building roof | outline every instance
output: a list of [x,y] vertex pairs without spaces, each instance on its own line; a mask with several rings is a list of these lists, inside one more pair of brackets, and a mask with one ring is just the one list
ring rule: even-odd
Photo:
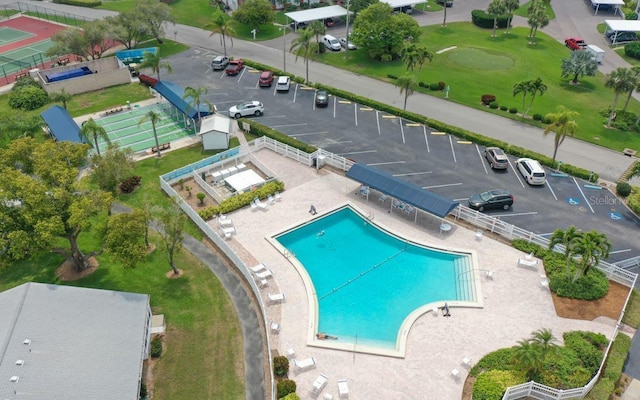
[[[198,119],[198,114],[197,110],[189,105],[192,97],[183,98],[185,89],[173,82],[169,81],[159,81],[153,88],[185,115],[192,119]],[[211,114],[212,112],[206,104],[200,104],[200,115],[203,117]]]
[[342,17],[347,15],[347,10],[341,6],[335,5],[334,6],[320,7],[312,9],[290,12],[284,14],[294,21],[298,23],[302,22],[306,22],[318,20],[322,20],[327,18]]
[[627,31],[640,32],[640,21],[636,20],[604,20],[611,30],[616,31]]
[[[139,396],[139,385],[147,335],[150,310],[148,295],[36,283],[27,283],[0,293],[0,399],[10,400],[27,398],[57,400],[114,400],[137,400]],[[11,377],[17,377],[17,382],[12,382]],[[17,360],[22,360],[24,364],[18,365]]]
[[419,0],[415,1],[407,0],[383,0],[382,2],[389,4],[392,8],[398,8],[408,6],[414,6],[418,4],[424,3],[427,1],[425,0]]
[[398,178],[365,164],[357,163],[352,166],[347,173],[347,177],[355,180],[371,188],[386,194],[413,206],[437,216],[443,218],[456,207],[459,203],[440,195]]
[[80,128],[66,110],[62,107],[58,105],[54,105],[41,113],[40,115],[48,126],[51,133],[57,141],[66,141],[78,143],[82,143],[79,132],[80,132]]
[[214,114],[213,116],[202,119],[199,134],[204,134],[212,132],[230,134],[232,131],[232,119],[228,117],[218,114]]

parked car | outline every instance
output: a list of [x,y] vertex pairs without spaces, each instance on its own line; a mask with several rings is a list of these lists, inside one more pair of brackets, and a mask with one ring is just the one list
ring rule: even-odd
[[305,22],[296,22],[294,21],[290,23],[290,25],[291,27],[297,30],[300,29],[304,29],[307,27],[307,23]]
[[225,69],[225,73],[228,75],[236,75],[243,69],[243,65],[244,65],[243,61],[238,59],[239,60],[233,60],[229,61],[227,68]]
[[517,168],[525,179],[529,185],[544,185],[546,181],[546,174],[544,170],[538,161],[528,158],[521,158],[516,160],[516,164]]
[[263,71],[260,76],[259,79],[259,86],[262,87],[271,87],[272,83],[274,79],[274,73],[271,71]]
[[331,50],[334,51],[340,51],[342,47],[339,42],[334,36],[330,35],[324,35],[322,41],[323,43],[326,48]]
[[227,66],[229,63],[230,59],[226,56],[216,56],[212,61],[211,65],[213,70],[224,70]]
[[[408,14],[412,14],[413,12],[413,7],[410,5],[407,6],[397,7],[393,9],[393,13],[396,14],[400,12]],[[451,1],[453,0],[449,0]]]
[[317,107],[326,107],[328,104],[328,92],[325,90],[317,90],[315,96],[315,103]]
[[507,156],[502,149],[495,147],[487,147],[484,153],[486,158],[490,164],[492,169],[507,169],[509,164]]
[[626,42],[637,41],[638,39],[636,32],[626,31],[617,31],[617,36],[615,31],[607,31],[606,34],[610,41],[617,43]]
[[230,108],[229,111],[229,117],[237,119],[244,116],[252,116],[250,115],[259,116],[264,113],[264,107],[262,103],[258,101],[246,101]]
[[570,37],[565,40],[565,46],[572,50],[578,50],[586,48],[587,46],[586,42],[583,39],[579,38]]
[[324,25],[327,27],[332,27],[337,23],[331,18],[327,18],[325,19],[324,20]]
[[279,76],[277,81],[276,84],[276,91],[281,92],[281,91],[288,92],[290,88],[290,77],[288,76]]
[[[339,42],[342,48],[347,48],[347,41],[345,37],[339,39]],[[348,49],[350,50],[354,50],[357,49],[356,45],[349,41],[348,45]]]
[[453,5],[453,0],[436,0],[436,3],[442,5],[446,5],[446,7],[452,7]]
[[500,189],[496,189],[473,195],[469,199],[469,207],[476,210],[481,211],[488,209],[501,209],[508,210],[513,204],[514,198],[508,191]]

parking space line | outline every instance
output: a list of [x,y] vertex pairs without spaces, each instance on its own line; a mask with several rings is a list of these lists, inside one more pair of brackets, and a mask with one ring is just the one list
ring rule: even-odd
[[[317,135],[322,134],[326,134],[329,132],[327,131],[320,131],[316,132],[300,133],[298,133],[296,135],[296,137],[304,136]],[[349,142],[351,142],[350,140]]]
[[453,158],[455,163],[457,163],[457,161],[453,144],[452,138],[453,137],[449,136],[451,149],[452,151]]
[[488,171],[486,167],[486,162],[485,164],[484,159],[481,153],[480,147],[476,144],[476,149],[478,154],[481,161],[481,163],[485,171],[485,174],[488,174]]
[[402,120],[401,118],[400,120],[400,127],[402,138],[403,145],[404,144],[406,144],[404,133],[403,125]]
[[314,92],[313,101],[312,109],[315,110],[316,108],[316,100],[317,92]]
[[423,130],[426,146],[427,147],[427,151],[430,152],[430,150],[429,146],[427,133],[426,126],[423,126]]
[[339,100],[338,102],[341,104],[352,104],[352,102],[347,100]]
[[367,107],[362,107],[361,106],[360,111],[373,111],[373,108]]
[[247,69],[248,68],[243,68],[239,75],[240,75],[237,82],[240,83],[241,80],[244,74]]
[[337,98],[335,97],[332,99],[334,100],[333,107],[333,115],[334,119],[336,117],[337,103]]
[[371,166],[387,165],[396,164],[403,164],[407,162],[405,161],[392,161],[388,162],[374,163],[369,163],[366,165]]
[[423,172],[415,172],[400,174],[395,174],[392,176],[396,177],[411,176],[415,175],[430,174],[434,172],[432,171],[425,171]]
[[515,168],[509,159],[508,160],[509,165],[514,173],[514,174],[523,188],[525,187],[524,183],[521,178],[520,175],[519,171]]
[[380,123],[379,118],[379,112],[380,111],[376,110],[376,119],[377,127],[379,135],[381,135]]
[[342,156],[349,155],[353,155],[369,153],[375,153],[378,151],[376,150],[364,150],[366,151],[361,151],[344,153],[340,153],[338,154]]
[[537,212],[526,212],[524,213],[503,214],[494,214],[491,216],[496,217],[506,217],[521,216],[532,215],[536,215],[539,213]]
[[558,199],[556,195],[548,181],[545,181],[545,184],[552,194],[555,200],[559,200]]
[[293,103],[297,102],[296,101],[297,93],[299,85],[296,85],[296,87],[294,91],[294,94]]
[[463,144],[468,145],[473,143],[471,141],[461,140],[457,140],[457,144]]
[[632,251],[632,249],[621,249],[623,250],[611,251],[610,250],[609,255],[622,253]]
[[466,197],[464,198],[460,198],[454,199],[452,200],[458,202],[465,201],[466,201],[470,198]]
[[309,124],[305,123],[298,123],[300,124],[295,124],[279,125],[271,126],[271,128],[277,128],[288,127],[301,126],[305,126]]
[[357,109],[357,105],[358,104],[354,103],[354,111],[355,125],[358,126],[358,118]]
[[462,183],[450,183],[452,184],[448,184],[434,185],[421,187],[424,189],[441,188],[441,187],[458,186],[464,184]]
[[579,184],[575,178],[573,178],[573,180],[576,186],[580,192],[585,202],[589,207],[592,213],[595,213],[594,210],[586,197],[585,193],[584,193]]

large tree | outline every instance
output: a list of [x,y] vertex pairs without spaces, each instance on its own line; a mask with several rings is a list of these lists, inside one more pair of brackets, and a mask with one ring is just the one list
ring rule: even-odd
[[90,162],[92,172],[91,176],[93,180],[98,186],[102,190],[116,194],[118,184],[126,178],[131,176],[134,169],[133,150],[129,148],[119,148],[117,145],[109,144],[108,148],[101,156],[95,157],[91,157]]
[[172,10],[168,5],[163,2],[155,0],[138,0],[135,4],[136,13],[139,16],[146,26],[149,34],[157,40],[159,44],[163,43],[164,30],[162,26],[166,23],[171,23],[175,24],[176,20],[172,14]]
[[582,233],[574,226],[570,226],[568,229],[564,230],[558,228],[554,231],[549,239],[549,250],[553,250],[557,246],[561,244],[564,248],[563,254],[566,262],[566,268],[567,280],[570,281],[572,276],[571,271],[571,263],[574,252],[575,243]]
[[492,35],[492,37],[496,37],[497,21],[498,17],[505,15],[507,13],[507,9],[505,4],[505,0],[491,0],[490,4],[488,5],[487,12],[489,15],[493,16],[494,20]]
[[132,268],[144,260],[146,256],[147,246],[145,242],[145,232],[147,228],[145,221],[144,211],[135,209],[130,213],[116,214],[109,219],[106,232],[103,241],[105,246],[105,250],[117,261],[121,263],[125,268]]
[[350,0],[350,9],[354,14],[354,18],[357,17],[358,13],[367,8],[371,5],[380,2],[379,0]]
[[577,112],[569,110],[562,106],[558,106],[556,113],[550,113],[546,115],[545,119],[552,122],[543,130],[543,135],[545,136],[551,132],[555,132],[554,141],[553,161],[555,161],[558,149],[568,135],[572,137],[577,132],[578,126],[575,120],[580,114]]
[[376,60],[387,61],[391,61],[400,57],[400,53],[405,46],[407,42],[418,43],[421,32],[419,25],[412,17],[403,13],[393,14],[393,10],[388,3],[375,3],[360,13],[354,24],[351,37],[351,41],[359,47],[364,49],[368,56]]
[[52,35],[51,40],[53,45],[44,53],[48,56],[59,56],[68,54],[72,54],[87,58],[88,56],[88,43],[84,34],[80,29],[74,28],[69,28],[59,31]]
[[612,248],[612,245],[605,234],[593,230],[582,234],[576,241],[574,248],[574,253],[578,258],[578,263],[579,267],[574,278],[574,282],[582,276],[587,275],[590,269],[597,266],[601,260],[607,258]]
[[219,34],[221,43],[223,47],[224,54],[226,57],[227,53],[226,38],[228,37],[231,42],[232,47],[233,45],[233,36],[235,33],[235,20],[226,13],[219,9],[215,9],[212,15],[211,22],[203,28],[211,31],[210,36],[217,34]]
[[275,15],[272,4],[267,0],[247,0],[242,3],[238,9],[233,14],[233,18],[240,23],[248,25],[254,29],[257,29],[260,25],[271,24],[275,19]]
[[156,73],[158,81],[160,80],[160,69],[166,69],[168,73],[172,73],[172,66],[167,62],[163,62],[161,58],[159,53],[157,54],[150,52],[145,52],[143,58],[142,62],[137,65],[136,70],[140,71],[139,70],[147,68],[151,69],[153,73]]
[[131,10],[122,12],[116,16],[111,16],[104,18],[111,26],[109,31],[112,39],[121,43],[128,49],[134,48],[143,38],[149,34],[149,29],[145,24],[139,11],[135,8]]
[[9,112],[0,113],[0,133],[8,139],[14,139],[22,137],[34,137],[36,133],[42,132],[43,120],[38,114],[26,115],[21,113]]
[[614,92],[614,98],[607,124],[609,129],[616,113],[616,108],[620,94],[634,90],[636,83],[636,77],[634,72],[628,68],[620,67],[606,75],[605,87],[612,89]]
[[199,125],[201,122],[201,109],[203,104],[207,106],[210,112],[213,108],[213,104],[210,101],[202,98],[208,93],[207,87],[203,86],[196,88],[190,87],[186,87],[184,91],[183,98],[188,104],[188,109],[194,109],[197,111],[198,123]]
[[312,40],[313,36],[313,32],[310,28],[306,28],[298,31],[298,36],[292,41],[290,51],[296,55],[296,61],[301,55],[304,59],[306,69],[305,82],[309,82],[309,62],[318,51],[318,43],[314,43]]
[[561,68],[562,70],[562,77],[566,78],[573,76],[571,81],[574,85],[578,83],[578,77],[586,75],[589,76],[595,76],[598,66],[597,62],[588,50],[576,50],[571,52],[570,58],[562,60]]
[[549,23],[549,16],[548,18],[545,2],[542,0],[533,0],[530,4],[528,11],[528,23],[531,28],[529,35],[531,45],[536,43],[535,39],[537,32],[539,28],[547,26]]
[[400,77],[396,80],[395,85],[400,88],[400,93],[403,94],[404,92],[404,98],[403,111],[406,111],[406,108],[408,97],[412,95],[418,87],[418,83],[414,75],[408,74],[407,75]]
[[[0,236],[0,263],[6,265],[48,251],[60,254],[70,263],[75,271],[80,272],[88,268],[90,258],[101,253],[103,249],[93,249],[86,251],[80,248],[79,236],[91,228],[97,217],[107,218],[107,214],[113,200],[109,193],[80,186],[78,180],[80,169],[85,165],[89,147],[85,144],[47,141],[40,143],[33,138],[16,139],[5,149],[0,149],[0,198],[0,225],[2,229]],[[64,241],[69,245],[63,246]]]
[[93,21],[84,27],[84,36],[88,47],[87,50],[88,55],[93,59],[99,59],[103,56],[105,52],[114,47],[116,43],[112,40],[109,40],[114,36],[111,32],[112,25],[104,19],[99,19]]
[[175,199],[176,202],[170,206],[162,208],[159,212],[158,219],[158,231],[164,245],[168,261],[175,275],[180,273],[174,262],[176,252],[181,249],[184,236],[184,231],[186,223],[186,217],[177,203],[181,199]]
[[148,112],[139,120],[138,125],[139,126],[146,122],[150,122],[151,123],[155,141],[157,157],[161,159],[161,152],[159,142],[159,138],[158,138],[156,126],[161,119],[161,115],[157,112],[152,110]]
[[100,149],[99,145],[98,140],[101,139],[105,142],[110,143],[109,137],[105,129],[101,125],[97,124],[93,118],[89,118],[89,119],[81,124],[81,128],[79,132],[80,137],[88,141],[93,141],[94,147],[97,152],[98,156],[100,156]]

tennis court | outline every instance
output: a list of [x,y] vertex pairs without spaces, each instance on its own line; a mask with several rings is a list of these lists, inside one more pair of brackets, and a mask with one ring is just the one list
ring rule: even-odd
[[[111,143],[116,144],[121,148],[131,148],[135,153],[152,148],[156,145],[151,122],[147,120],[138,126],[139,122],[151,111],[158,113],[161,118],[156,124],[156,129],[159,145],[189,136],[190,132],[186,130],[181,118],[172,114],[172,106],[168,103],[163,103],[124,111],[114,115],[98,119],[96,122],[105,129]],[[98,141],[99,149],[106,149],[109,145],[103,141]]]
[[35,36],[35,34],[7,27],[0,27],[0,46],[2,46],[25,39]]
[[35,43],[33,43],[15,50],[3,52],[0,56],[0,70],[3,70],[6,75],[9,75],[18,72],[27,68],[32,68],[49,60],[50,59],[43,54],[53,45],[50,39],[48,39]]

